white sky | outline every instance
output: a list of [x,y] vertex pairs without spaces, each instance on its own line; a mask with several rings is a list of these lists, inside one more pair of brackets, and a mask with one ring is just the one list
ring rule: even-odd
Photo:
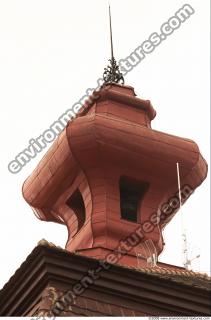
[[[67,239],[66,227],[57,224],[41,222],[35,216],[23,198],[21,190],[23,182],[36,166],[47,150],[43,150],[41,154],[24,167],[20,173],[12,175],[7,168],[8,163],[20,152],[28,146],[28,141],[41,135],[66,109],[70,107],[84,95],[87,88],[96,87],[96,80],[101,76],[110,54],[108,27],[108,2],[103,0],[80,0],[76,1],[64,0],[0,0],[0,61],[1,159],[0,163],[1,191],[1,209],[0,238],[1,268],[0,287],[5,283],[25,259],[40,239],[44,238],[64,247]],[[151,100],[158,115],[152,123],[153,128],[162,131],[195,140],[207,162],[209,158],[209,1],[193,0],[186,2],[178,0],[110,0],[112,11],[114,47],[116,59],[124,58],[153,33],[159,31],[160,26],[170,18],[180,8],[187,2],[195,9],[195,13],[184,23],[130,73],[125,78],[127,84],[133,86],[139,97]],[[209,272],[210,215],[209,200],[209,178],[204,182],[182,208],[189,243],[192,248],[200,248],[200,271]],[[159,260],[173,264],[180,264],[180,221],[178,213],[164,231],[166,246]]]

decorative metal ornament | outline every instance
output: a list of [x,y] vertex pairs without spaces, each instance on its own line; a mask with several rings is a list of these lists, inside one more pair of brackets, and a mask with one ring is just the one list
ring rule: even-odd
[[104,79],[104,83],[119,83],[124,84],[124,79],[122,74],[119,69],[119,67],[114,57],[113,56],[110,60],[109,58],[110,63],[111,64],[106,67],[108,68],[104,68],[103,79]]

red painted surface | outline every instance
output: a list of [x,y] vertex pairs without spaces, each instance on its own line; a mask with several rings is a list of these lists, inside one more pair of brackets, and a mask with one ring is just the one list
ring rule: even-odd
[[[149,101],[138,99],[135,95],[133,88],[114,84],[106,86],[100,90],[98,98],[93,102],[87,105],[76,119],[68,123],[66,130],[63,131],[23,186],[23,194],[25,199],[36,212],[41,220],[63,223],[67,226],[69,234],[66,249],[70,251],[81,251],[81,254],[102,258],[117,248],[120,242],[132,233],[161,208],[177,191],[176,161],[180,163],[181,186],[188,185],[193,191],[203,182],[207,173],[207,164],[201,155],[198,147],[192,140],[181,138],[151,129],[151,121],[156,114]],[[137,223],[121,219],[120,206],[119,180],[122,176],[149,183],[149,188],[142,201],[138,211],[138,219]],[[159,254],[163,250],[162,227],[171,220],[176,211],[172,214],[166,214],[162,221],[150,232],[144,233],[146,239],[152,239]],[[67,201],[78,188],[83,199],[85,208],[85,222],[80,226],[82,219],[80,210],[72,209],[67,205]],[[129,254],[121,258],[119,262],[130,265],[137,265],[136,248],[131,250]],[[143,254],[143,248],[139,245],[139,249]]]

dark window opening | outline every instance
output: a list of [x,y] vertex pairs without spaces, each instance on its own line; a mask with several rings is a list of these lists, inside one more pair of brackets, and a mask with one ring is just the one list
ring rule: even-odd
[[78,221],[78,231],[82,227],[85,221],[85,208],[83,199],[81,194],[79,190],[77,189],[67,201],[66,203],[69,207],[69,208],[73,210],[77,217]]
[[138,214],[138,210],[145,194],[149,186],[150,185],[146,182],[142,182],[130,179],[125,177],[121,177],[120,180],[120,198],[121,218],[133,222],[137,222]]

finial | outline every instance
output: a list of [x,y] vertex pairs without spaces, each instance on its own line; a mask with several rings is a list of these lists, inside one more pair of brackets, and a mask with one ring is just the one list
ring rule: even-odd
[[104,68],[103,79],[104,79],[104,83],[119,83],[124,84],[124,79],[122,74],[119,69],[119,67],[114,57],[113,46],[112,28],[111,15],[111,9],[109,4],[109,12],[110,30],[110,34],[111,52],[111,59],[109,59],[110,63],[111,64],[106,67],[108,68]]

